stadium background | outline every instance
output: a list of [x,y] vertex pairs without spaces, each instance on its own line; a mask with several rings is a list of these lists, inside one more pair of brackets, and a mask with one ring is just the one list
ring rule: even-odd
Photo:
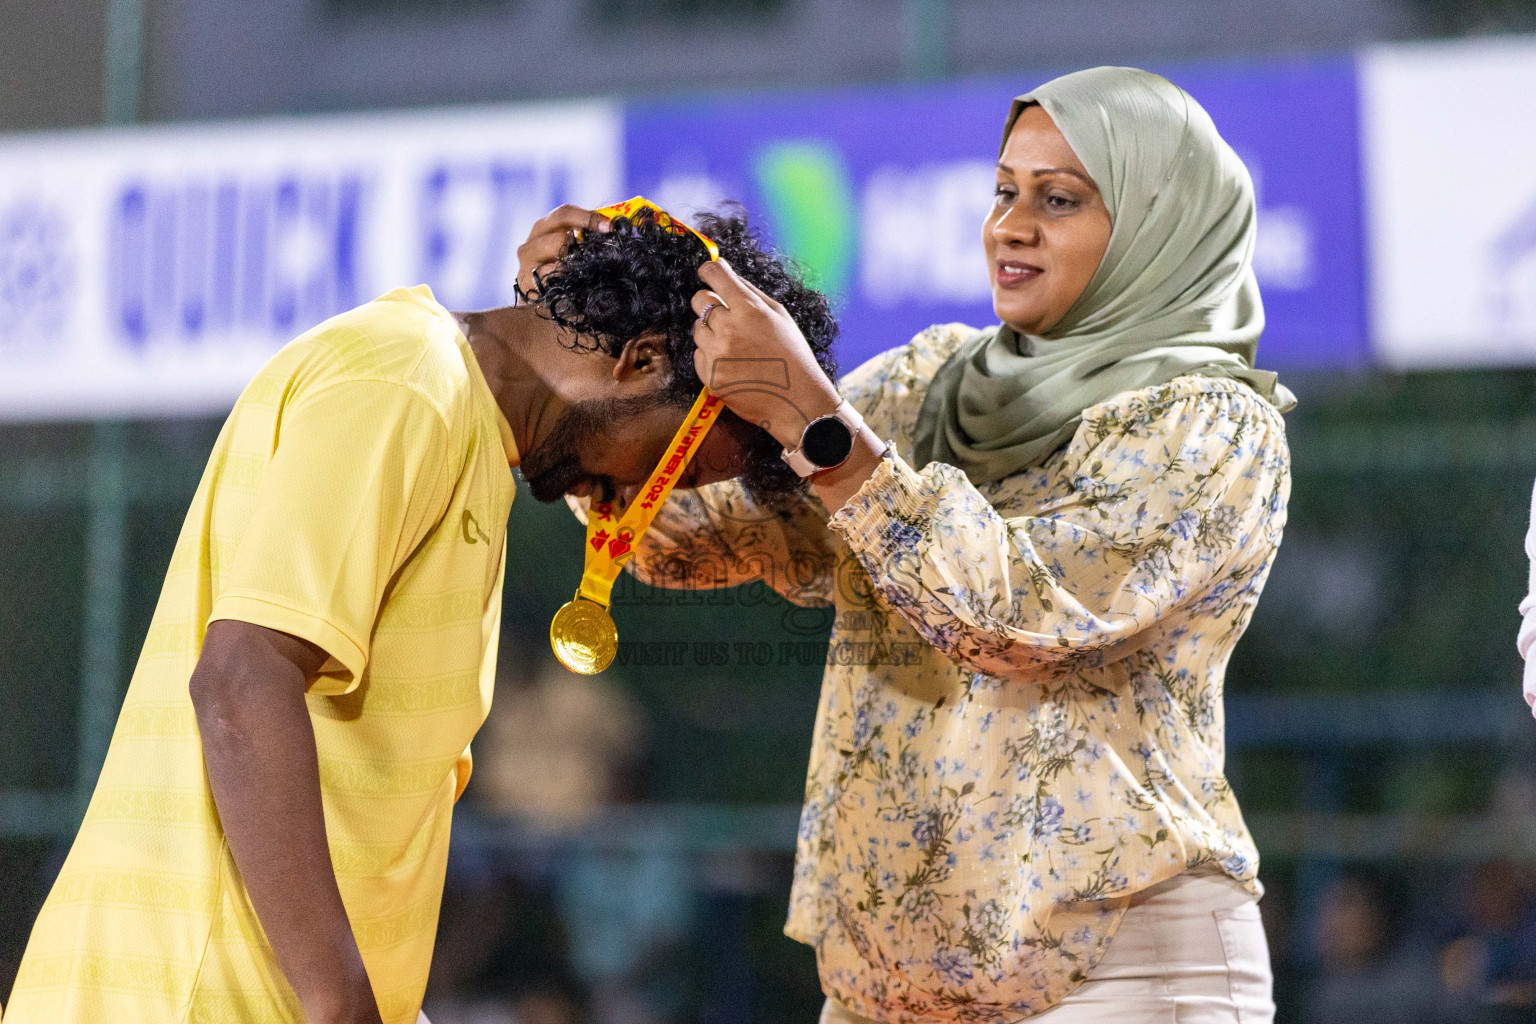
[[[1190,88],[1254,170],[1261,197],[1259,270],[1270,319],[1260,363],[1282,370],[1303,404],[1290,418],[1296,482],[1284,551],[1227,680],[1231,778],[1262,848],[1281,1022],[1536,1020],[1536,727],[1520,701],[1515,606],[1526,589],[1522,542],[1536,457],[1536,37],[1531,0],[1279,0],[1261,5],[1219,0],[712,0],[9,0],[0,12],[0,548],[0,995],[8,991],[28,930],[89,793],[183,513],[227,404],[267,353],[321,317],[400,283],[427,281],[450,307],[505,301],[518,244],[532,219],[562,200],[594,203],[642,192],[680,211],[734,198],[838,300],[845,367],[939,320],[989,321],[977,234],[1006,100],[1057,71],[1106,61],[1151,66]],[[500,689],[459,818],[428,1009],[437,1024],[810,1021],[819,1003],[811,954],[779,934],[827,621],[755,588],[699,595],[620,587],[618,621],[631,645],[607,675],[583,681],[551,667],[545,623],[579,577],[579,530],[563,511],[523,499],[513,508]]]

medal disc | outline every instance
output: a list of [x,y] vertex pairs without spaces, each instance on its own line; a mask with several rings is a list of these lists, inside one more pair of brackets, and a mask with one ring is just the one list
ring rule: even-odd
[[574,672],[590,675],[600,673],[609,666],[617,653],[618,633],[612,618],[602,606],[584,598],[578,597],[563,605],[555,614],[550,627],[551,644],[556,656],[565,667]]

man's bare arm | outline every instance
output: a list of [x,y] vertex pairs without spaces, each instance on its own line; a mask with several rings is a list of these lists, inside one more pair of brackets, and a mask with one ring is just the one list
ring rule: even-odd
[[214,800],[232,854],[279,965],[298,996],[309,1024],[381,1024],[378,1007],[338,889],[327,843],[314,732],[303,695],[326,658],[324,650],[291,635],[235,620],[218,620],[210,623],[190,688]]

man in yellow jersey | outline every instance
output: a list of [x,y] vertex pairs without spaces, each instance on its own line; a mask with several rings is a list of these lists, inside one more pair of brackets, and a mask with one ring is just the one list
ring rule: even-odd
[[[33,930],[7,1012],[6,1024],[362,1024],[413,1024],[425,988],[445,871],[452,807],[470,776],[469,742],[487,714],[494,672],[513,464],[538,500],[641,485],[661,457],[701,385],[694,368],[691,300],[705,256],[697,239],[665,230],[646,218],[598,223],[565,207],[541,221],[523,252],[525,305],[452,315],[423,287],[398,290],[322,324],[282,349],[244,391],[218,438],[180,536],[86,819]],[[737,273],[790,310],[825,363],[835,328],[825,303],[766,253],[739,217],[703,223]],[[738,475],[760,494],[797,485],[772,438],[756,427],[724,417],[702,450],[689,485]],[[561,248],[569,228],[586,231]]]

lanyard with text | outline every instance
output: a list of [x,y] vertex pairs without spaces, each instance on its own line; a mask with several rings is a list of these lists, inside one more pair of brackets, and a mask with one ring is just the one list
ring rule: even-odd
[[[556,612],[550,627],[551,644],[559,661],[574,673],[595,674],[606,669],[617,653],[618,632],[609,611],[612,589],[618,575],[682,475],[718,417],[723,402],[706,389],[702,390],[659,463],[631,505],[621,514],[616,514],[613,501],[593,501],[589,507],[583,575],[575,597]],[[649,210],[656,223],[663,228],[699,238],[713,260],[719,258],[717,245],[639,196],[625,202],[595,211],[607,217],[631,217],[641,210]]]

